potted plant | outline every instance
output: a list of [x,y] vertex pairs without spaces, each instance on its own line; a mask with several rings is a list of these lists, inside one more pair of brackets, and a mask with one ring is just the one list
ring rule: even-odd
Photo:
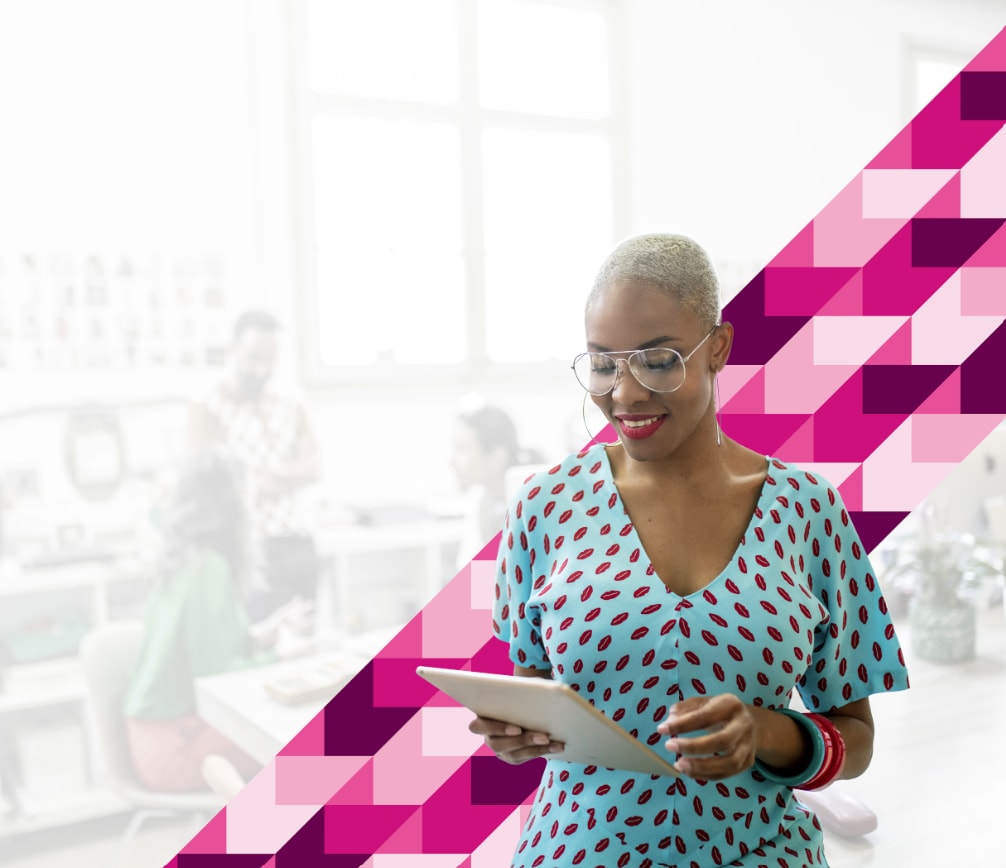
[[984,596],[989,582],[998,579],[1000,567],[996,559],[970,534],[933,529],[932,512],[923,510],[919,533],[905,541],[898,547],[884,576],[885,581],[904,590],[908,597],[911,650],[920,658],[940,662],[961,662],[974,658],[976,645],[976,601]]

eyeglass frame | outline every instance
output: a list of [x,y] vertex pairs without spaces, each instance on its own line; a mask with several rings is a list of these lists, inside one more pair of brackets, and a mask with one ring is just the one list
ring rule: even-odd
[[[616,351],[612,353],[587,351],[579,354],[575,357],[571,366],[576,381],[586,393],[596,397],[600,397],[610,394],[617,385],[622,369],[618,362],[623,362],[625,367],[640,386],[649,391],[661,394],[670,394],[678,390],[684,385],[687,372],[685,365],[695,353],[722,324],[717,322],[712,328],[687,355],[682,355],[680,351],[671,347],[646,347],[641,349],[622,351]],[[680,360],[683,372],[681,382],[672,389],[668,390],[653,389],[642,382],[632,369],[630,360],[638,354],[644,353],[652,349],[665,349],[677,355]],[[580,380],[576,373],[575,367],[577,362],[585,356],[603,356],[612,360],[615,364],[615,372],[611,387],[600,393],[590,391]]]

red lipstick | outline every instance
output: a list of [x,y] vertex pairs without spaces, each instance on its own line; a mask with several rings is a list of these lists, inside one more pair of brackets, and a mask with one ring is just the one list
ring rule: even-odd
[[619,424],[619,429],[623,435],[630,439],[637,440],[647,438],[652,435],[660,428],[667,417],[662,415],[626,414],[615,417]]

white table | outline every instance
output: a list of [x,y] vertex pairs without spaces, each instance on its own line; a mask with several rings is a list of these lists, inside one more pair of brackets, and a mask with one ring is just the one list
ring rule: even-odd
[[267,681],[299,675],[324,662],[338,663],[346,672],[345,678],[332,689],[332,696],[367,663],[368,657],[348,651],[332,651],[321,654],[195,679],[197,711],[199,715],[262,764],[268,763],[325,706],[331,695],[290,705],[274,699],[266,689]]

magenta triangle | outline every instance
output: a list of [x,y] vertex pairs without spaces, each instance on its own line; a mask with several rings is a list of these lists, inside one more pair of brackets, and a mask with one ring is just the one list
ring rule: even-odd
[[765,369],[761,368],[747,383],[722,406],[722,411],[730,413],[763,413],[765,409]]
[[955,415],[960,413],[960,394],[961,381],[960,370],[957,369],[941,384],[931,394],[915,411],[915,415],[924,414]]
[[995,232],[967,261],[964,265],[974,267],[994,267],[999,268],[1006,267],[1006,224]]
[[810,417],[774,454],[782,460],[794,463],[814,461],[814,418]]
[[325,755],[324,744],[324,738],[325,728],[323,711],[319,711],[300,731],[289,743],[280,750],[279,755],[284,756],[321,756]]
[[357,804],[371,804],[373,800],[373,771],[374,761],[371,759],[328,800],[327,804],[334,805]]
[[768,266],[777,267],[813,267],[813,236],[814,224],[810,221],[771,261]]
[[867,360],[867,364],[880,365],[910,365],[912,361],[912,322],[910,318],[875,353]]
[[226,806],[216,814],[210,820],[181,850],[181,854],[221,854],[227,852],[227,835]]
[[874,159],[867,164],[866,169],[903,169],[911,167],[912,141],[912,129],[910,123],[888,143]]
[[863,278],[861,269],[857,271],[850,280],[818,311],[818,316],[860,316],[863,312]]
[[960,218],[961,191],[960,172],[956,172],[951,178],[918,212],[915,216],[923,218]]
[[858,510],[862,509],[863,488],[863,467],[860,465],[838,486],[840,494],[848,510]]

